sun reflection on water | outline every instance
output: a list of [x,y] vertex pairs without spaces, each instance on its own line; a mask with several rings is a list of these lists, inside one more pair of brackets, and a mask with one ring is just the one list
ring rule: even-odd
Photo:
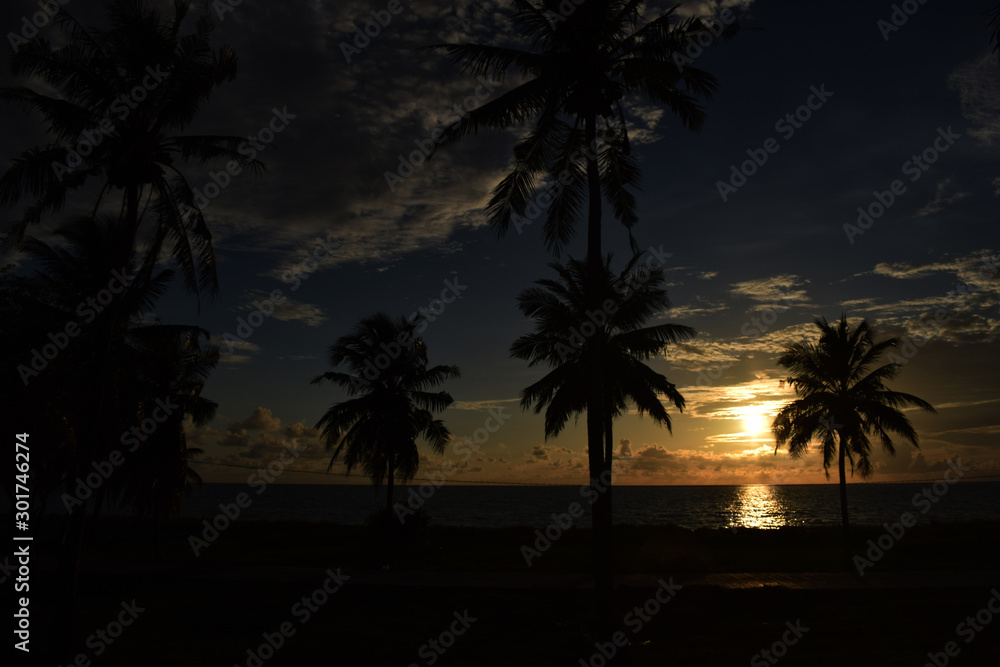
[[734,494],[724,511],[727,521],[727,527],[763,528],[768,529],[803,523],[800,518],[795,517],[795,508],[789,507],[779,487],[771,485],[747,485],[734,488]]

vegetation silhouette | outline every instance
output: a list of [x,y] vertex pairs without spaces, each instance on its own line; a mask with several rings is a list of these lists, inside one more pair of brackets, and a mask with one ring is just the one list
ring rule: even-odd
[[[6,384],[2,417],[22,424],[29,433],[48,436],[34,445],[35,507],[41,520],[47,495],[61,490],[60,498],[68,513],[63,522],[59,557],[66,597],[61,624],[67,652],[72,648],[71,616],[75,602],[78,568],[86,537],[107,505],[123,505],[153,519],[154,555],[159,556],[159,520],[175,514],[180,494],[197,479],[188,462],[199,450],[188,447],[183,425],[188,414],[197,425],[207,423],[214,415],[217,404],[200,396],[205,380],[218,361],[218,348],[201,343],[207,332],[195,326],[163,325],[148,316],[173,279],[174,272],[139,263],[137,255],[121,272],[125,283],[114,297],[114,307],[80,309],[81,304],[96,304],[93,295],[108,287],[109,266],[117,262],[115,245],[120,229],[116,219],[84,217],[55,228],[55,243],[26,236],[21,249],[38,269],[35,275],[10,281],[3,288],[4,312],[43,315],[38,320],[20,319],[3,327],[11,336],[11,360],[4,373],[14,381]],[[33,352],[54,331],[64,333],[67,323],[76,323],[78,333],[72,338],[65,333],[64,347],[41,371],[21,376]],[[95,470],[104,469],[95,485]]]
[[[152,420],[157,426],[121,464],[126,471],[111,474],[66,517],[60,551],[65,597],[58,620],[63,656],[72,658],[78,567],[88,523],[96,521],[104,504],[123,501],[156,523],[175,509],[179,492],[197,479],[188,463],[198,450],[187,447],[183,423],[188,414],[199,424],[212,417],[216,405],[200,396],[204,381],[218,359],[218,350],[201,342],[209,334],[194,326],[153,324],[145,319],[176,273],[156,270],[162,256],[171,255],[186,289],[201,298],[215,294],[218,284],[211,234],[180,165],[225,160],[257,173],[264,164],[238,151],[242,137],[180,134],[194,119],[215,88],[236,76],[236,56],[229,47],[211,47],[212,24],[207,8],[194,18],[188,1],[174,1],[172,16],[164,17],[149,3],[136,0],[113,0],[104,4],[107,28],[88,28],[61,6],[52,18],[61,38],[52,42],[39,34],[8,55],[11,75],[30,79],[28,85],[0,89],[0,97],[42,117],[48,143],[21,152],[0,178],[0,205],[15,206],[28,200],[22,217],[5,228],[0,248],[23,250],[42,271],[32,278],[10,278],[3,283],[4,312],[39,315],[39,320],[20,319],[3,327],[17,346],[4,370],[15,381],[4,385],[8,408],[21,407],[17,420],[53,437],[33,451],[42,462],[34,505],[42,509],[45,496],[60,489],[71,499],[78,483],[125,441],[124,431]],[[60,245],[49,245],[27,235],[29,228],[63,209],[71,193],[88,188],[95,196],[89,214],[58,225],[54,234]],[[32,352],[74,322],[79,332],[37,371],[17,362],[32,360]],[[98,307],[82,307],[114,285],[111,300]],[[157,401],[179,403],[166,412]]]
[[[644,266],[636,270],[637,256],[628,264],[619,276],[612,273],[610,254],[604,266],[604,278],[597,293],[593,291],[586,264],[578,260],[549,264],[559,275],[559,280],[545,279],[536,281],[539,287],[524,290],[518,297],[519,307],[525,316],[535,321],[535,330],[517,339],[511,347],[511,356],[528,361],[530,366],[545,364],[553,369],[543,378],[520,392],[522,408],[545,413],[546,438],[558,435],[570,418],[589,410],[587,384],[594,379],[588,374],[594,365],[593,354],[603,354],[604,385],[613,389],[602,408],[606,426],[603,455],[610,461],[613,454],[613,419],[623,414],[632,403],[640,415],[647,414],[671,432],[671,419],[659,396],[664,396],[681,412],[686,402],[673,383],[643,363],[663,352],[669,345],[692,338],[696,332],[690,327],[674,324],[643,326],[647,320],[672,306],[663,287],[664,273],[662,268]],[[599,329],[592,319],[603,319],[604,325]],[[581,322],[590,322],[592,327],[581,330]]]
[[[94,213],[105,203],[121,209],[121,232],[116,246],[118,268],[124,265],[136,248],[145,210],[151,212],[153,237],[165,237],[188,290],[211,296],[218,288],[212,237],[189,183],[177,165],[191,162],[232,161],[256,174],[264,169],[263,163],[237,150],[244,137],[174,134],[190,125],[215,88],[237,76],[237,57],[227,45],[214,51],[210,42],[213,23],[207,11],[197,17],[193,32],[181,33],[190,10],[190,2],[176,1],[169,20],[145,2],[113,0],[104,4],[109,24],[106,29],[86,28],[61,6],[53,19],[66,41],[57,46],[40,35],[10,55],[10,72],[15,76],[32,78],[54,92],[48,95],[28,86],[0,89],[0,98],[41,115],[51,142],[22,152],[0,178],[0,205],[15,205],[25,198],[32,200],[20,221],[9,224],[4,247],[19,246],[29,225],[40,222],[43,213],[60,211],[70,193],[95,180],[100,183]],[[145,261],[155,263],[159,257],[147,252]],[[121,200],[105,202],[117,191]]]
[[434,419],[433,413],[445,410],[455,401],[446,391],[427,391],[460,374],[457,366],[439,365],[428,367],[427,347],[417,333],[427,326],[422,317],[392,317],[380,312],[360,320],[352,332],[337,339],[329,349],[329,364],[335,368],[343,364],[349,372],[329,371],[312,379],[312,385],[330,381],[354,398],[331,405],[316,424],[331,456],[328,471],[342,455],[348,474],[359,466],[376,487],[386,482],[386,503],[382,520],[387,531],[403,523],[404,516],[391,516],[394,511],[394,481],[405,483],[415,476],[419,467],[418,438],[426,439],[435,453],[442,454],[451,434],[441,419]]
[[934,413],[934,407],[917,396],[888,389],[884,383],[898,376],[902,366],[898,363],[879,364],[881,356],[899,346],[900,338],[892,337],[876,341],[871,327],[865,319],[852,327],[845,313],[837,324],[829,324],[824,317],[814,321],[821,334],[816,343],[795,342],[787,345],[776,363],[790,373],[785,381],[801,397],[782,407],[774,419],[771,427],[776,440],[776,449],[786,445],[792,458],[804,456],[813,440],[822,439],[823,466],[827,476],[835,458],[838,463],[845,567],[850,568],[850,534],[847,497],[846,462],[865,480],[873,475],[871,437],[877,437],[883,450],[891,456],[895,456],[894,434],[919,447],[917,433],[900,408],[912,407]]
[[[602,233],[602,194],[625,229],[633,254],[640,250],[631,232],[638,219],[634,189],[638,188],[641,173],[629,143],[628,125],[622,102],[627,94],[669,108],[688,129],[699,130],[706,116],[700,101],[710,100],[718,84],[714,76],[691,65],[684,52],[699,35],[713,35],[703,18],[679,18],[676,6],[653,20],[645,21],[641,0],[590,0],[580,5],[547,0],[513,0],[512,30],[523,36],[533,50],[468,43],[436,44],[424,48],[444,52],[462,71],[503,83],[509,71],[520,75],[525,81],[473,110],[446,131],[446,140],[456,140],[473,133],[517,128],[532,122],[532,131],[514,147],[514,168],[494,189],[487,206],[488,222],[502,238],[513,224],[519,229],[532,221],[530,206],[547,210],[542,234],[549,250],[557,254],[571,241],[578,218],[587,210],[587,264],[593,292],[599,292],[603,274]],[[612,627],[612,524],[611,495],[602,492],[592,508],[596,558],[595,579],[599,622],[608,634]],[[590,483],[596,490],[600,476],[610,476],[612,461],[602,448],[606,427],[603,408],[587,411]],[[618,390],[604,386],[603,351],[594,350],[587,404],[601,406],[614,401]],[[720,33],[730,38],[740,27],[737,20]]]

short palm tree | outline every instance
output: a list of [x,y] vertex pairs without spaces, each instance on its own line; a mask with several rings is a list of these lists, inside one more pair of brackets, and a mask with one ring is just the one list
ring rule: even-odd
[[791,457],[802,457],[814,441],[819,440],[827,477],[836,457],[838,463],[845,560],[849,558],[849,521],[847,499],[846,463],[864,479],[874,474],[871,437],[875,437],[890,456],[896,455],[892,435],[898,435],[918,448],[918,435],[901,409],[911,407],[930,412],[936,411],[929,403],[916,396],[887,389],[885,382],[896,377],[902,368],[898,363],[880,364],[880,357],[897,346],[901,339],[893,337],[875,341],[873,330],[865,319],[852,328],[845,313],[837,324],[829,324],[824,317],[814,321],[821,334],[817,343],[796,342],[788,345],[778,359],[778,365],[790,373],[786,381],[799,397],[781,409],[773,420],[772,429],[778,447],[786,446]]
[[[207,13],[199,17],[191,33],[180,32],[189,12],[189,2],[176,0],[172,18],[164,18],[142,0],[113,0],[107,4],[108,29],[87,29],[62,7],[55,19],[65,38],[56,44],[38,36],[12,54],[9,69],[14,76],[36,78],[44,92],[28,87],[0,89],[0,97],[39,114],[46,122],[50,143],[23,151],[0,178],[0,204],[13,205],[28,197],[31,201],[22,219],[8,227],[4,246],[20,245],[28,225],[39,222],[44,212],[61,210],[70,192],[93,182],[99,186],[94,212],[106,203],[121,213],[122,232],[116,244],[117,268],[123,267],[136,247],[145,210],[152,212],[152,234],[166,239],[189,290],[212,295],[218,286],[210,233],[189,184],[178,166],[186,162],[230,161],[258,173],[264,165],[239,147],[246,140],[233,136],[187,135],[175,133],[189,125],[215,88],[236,76],[237,56],[228,46],[213,51],[210,41],[212,23]],[[147,253],[147,261],[156,262],[158,258]]]
[[377,487],[385,480],[387,486],[386,511],[392,511],[394,481],[407,482],[415,476],[419,463],[417,440],[424,437],[436,453],[442,453],[451,435],[442,420],[433,418],[433,413],[444,410],[454,402],[446,391],[427,391],[451,377],[459,377],[459,368],[440,364],[429,368],[426,346],[416,333],[421,321],[417,318],[392,318],[383,312],[360,320],[353,332],[338,339],[329,349],[329,361],[332,366],[346,365],[348,372],[330,371],[312,379],[313,385],[330,380],[354,398],[333,404],[316,424],[328,449],[333,451],[328,470],[342,454],[348,473],[359,466]]
[[[662,353],[669,345],[692,337],[696,332],[688,326],[666,323],[644,326],[649,319],[672,306],[662,285],[663,268],[647,266],[633,272],[639,257],[635,257],[617,277],[610,269],[611,257],[607,257],[600,281],[593,281],[587,263],[571,259],[564,265],[550,264],[560,278],[537,280],[538,287],[527,289],[518,296],[520,310],[535,321],[535,330],[517,339],[511,347],[511,356],[528,361],[531,366],[543,364],[552,368],[542,379],[521,391],[521,407],[545,414],[545,438],[558,435],[572,417],[587,413],[588,434],[596,421],[603,426],[603,450],[590,439],[589,458],[591,469],[599,469],[602,489],[592,509],[595,537],[595,574],[602,624],[609,621],[612,567],[611,478],[613,447],[612,419],[624,413],[630,404],[671,431],[671,418],[663,402],[664,398],[681,411],[686,402],[673,383],[644,363]],[[589,387],[599,382],[608,389],[597,404]],[[602,379],[591,373],[596,364],[604,370]]]

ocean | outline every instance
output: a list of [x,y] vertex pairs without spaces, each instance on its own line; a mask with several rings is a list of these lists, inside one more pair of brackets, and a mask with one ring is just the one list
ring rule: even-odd
[[[620,486],[613,490],[614,517],[617,524],[648,525],[676,525],[688,528],[750,527],[769,528],[810,525],[840,525],[839,486],[833,482],[817,485],[671,486]],[[252,503],[241,511],[241,520],[304,520],[359,524],[385,500],[385,489],[359,485],[274,484],[252,488],[242,484],[205,484],[182,501],[181,516],[209,519],[218,513],[220,503],[232,503],[239,493],[248,493]],[[848,484],[849,513],[852,525],[878,525],[897,521],[908,511],[922,524],[1000,519],[1000,482],[961,480],[951,486],[943,482]],[[434,524],[452,526],[498,527],[522,525],[544,526],[552,522],[552,515],[566,513],[575,501],[586,509],[578,525],[589,526],[589,504],[578,486],[465,486],[445,484],[439,488],[424,485],[424,506]],[[396,486],[395,501],[403,505],[419,496],[420,486]]]

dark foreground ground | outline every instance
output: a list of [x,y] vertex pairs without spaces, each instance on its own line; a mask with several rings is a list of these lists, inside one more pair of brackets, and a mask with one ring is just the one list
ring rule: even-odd
[[[235,523],[195,556],[187,537],[200,531],[197,522],[172,523],[164,533],[162,559],[152,559],[149,536],[130,522],[112,521],[92,537],[82,571],[74,643],[80,665],[267,667],[278,665],[443,665],[604,665],[593,635],[593,591],[589,586],[589,532],[569,531],[527,567],[520,546],[535,543],[534,529],[431,529],[419,542],[398,552],[388,573],[373,566],[376,549],[364,528],[302,523]],[[1000,615],[988,608],[1000,609],[1000,523],[913,527],[859,578],[840,573],[837,529],[691,531],[674,528],[618,528],[615,541],[619,578],[615,599],[625,653],[633,665],[945,665],[1000,665]],[[62,597],[52,559],[36,549],[32,566],[33,656],[46,667],[67,663],[41,656],[57,640],[46,617]],[[859,553],[883,531],[870,528],[857,530]],[[130,623],[117,634],[120,616]],[[134,601],[134,619],[124,610]],[[3,582],[6,599],[11,580]]]

